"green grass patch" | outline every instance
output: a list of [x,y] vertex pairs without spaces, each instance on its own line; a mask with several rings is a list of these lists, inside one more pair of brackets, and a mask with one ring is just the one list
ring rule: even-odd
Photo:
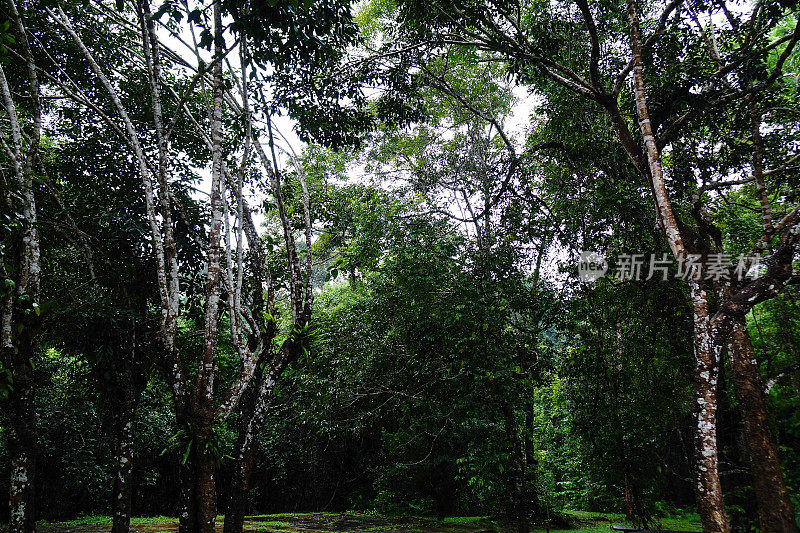
[[[251,516],[246,518],[246,529],[253,531],[272,531],[282,533],[295,533],[311,525],[320,532],[336,532],[339,519],[349,520],[348,529],[353,527],[352,519],[360,523],[359,517],[363,518],[363,525],[358,530],[371,532],[390,531],[401,533],[422,533],[433,530],[445,533],[467,533],[480,530],[511,531],[515,529],[513,524],[493,522],[488,516],[467,516],[447,517],[440,520],[428,517],[388,517],[373,513],[328,513],[282,513]],[[610,533],[610,527],[612,523],[629,525],[623,514],[571,510],[563,512],[571,527],[551,528],[549,533]],[[111,527],[112,517],[104,515],[88,515],[67,521],[39,523],[48,530],[57,530],[62,527],[79,531],[83,528]],[[694,512],[685,515],[659,519],[656,524],[659,529],[693,532],[702,532],[698,517]],[[162,516],[132,517],[131,524],[137,526],[173,526],[178,522],[178,518]],[[532,532],[546,531],[541,527],[533,527]],[[224,517],[218,516],[218,524],[222,523]]]
[[100,525],[112,524],[112,517],[104,515],[86,515],[88,516],[79,517],[71,520],[65,521],[52,522],[44,521],[45,524],[55,524],[55,523],[70,527]]
[[[266,514],[247,516],[247,520],[253,519],[276,518],[301,518],[313,516],[314,517],[337,517],[342,515],[343,513],[326,512],[307,512],[303,513],[282,513]],[[354,512],[348,512],[344,514],[356,516],[369,516],[362,513]]]
[[[89,515],[65,521],[41,521],[42,524],[58,524],[67,527],[94,526],[103,525],[111,525],[114,517],[105,515]],[[176,523],[178,518],[162,516],[153,516],[149,517],[131,517],[131,525],[147,525],[161,523]]]
[[[551,533],[562,533],[579,531],[589,533],[609,532],[611,523],[630,525],[623,514],[571,510],[563,512],[570,520],[575,522],[574,527],[570,529],[551,530]],[[692,513],[682,517],[677,517],[656,519],[656,527],[659,529],[694,532],[701,532],[702,530],[698,515]]]
[[158,523],[177,523],[178,519],[174,517],[158,516],[152,517],[131,517],[131,525],[146,525]]
[[465,516],[463,517],[446,517],[441,521],[446,524],[469,525],[474,524],[478,522],[489,520],[489,516]]

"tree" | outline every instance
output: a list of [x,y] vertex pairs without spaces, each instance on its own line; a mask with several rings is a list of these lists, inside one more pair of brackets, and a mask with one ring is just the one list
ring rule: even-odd
[[[537,297],[547,292],[540,283],[539,268],[551,236],[541,226],[543,206],[520,201],[508,189],[508,182],[524,171],[515,143],[503,125],[514,98],[494,67],[475,66],[475,56],[468,53],[423,66],[432,86],[420,95],[426,119],[409,130],[384,129],[370,150],[367,169],[380,176],[407,183],[408,192],[426,200],[422,207],[451,220],[468,238],[464,251],[459,254],[460,269],[466,277],[453,292],[463,301],[471,302],[469,311],[456,304],[458,325],[442,334],[454,341],[469,368],[485,369],[487,381],[480,384],[481,395],[492,403],[503,429],[502,439],[509,458],[504,468],[511,498],[509,512],[522,532],[528,530],[531,518],[543,513],[538,501],[536,458],[529,428],[532,406],[521,400],[520,391],[530,388],[542,371],[535,351],[545,310],[536,309]],[[481,334],[456,335],[461,323],[481,323]],[[501,335],[503,348],[495,348],[487,338]],[[480,362],[471,360],[473,352],[486,358]],[[381,241],[367,232],[371,245]],[[525,268],[533,270],[530,276],[523,274]]]
[[[156,354],[155,343],[157,318],[151,313],[158,300],[153,257],[141,244],[142,229],[146,226],[145,201],[140,196],[140,178],[137,172],[118,156],[127,150],[117,137],[106,135],[105,124],[84,120],[78,105],[61,104],[59,111],[61,118],[52,134],[60,141],[52,148],[53,156],[47,160],[47,194],[43,199],[43,255],[46,268],[43,274],[43,294],[45,299],[59,302],[51,314],[42,335],[47,346],[56,347],[62,355],[87,362],[92,369],[91,376],[99,395],[98,403],[107,415],[116,447],[111,503],[114,510],[113,531],[127,531],[131,514],[134,456],[138,403],[149,380]],[[130,93],[122,96],[127,102],[147,95],[140,84],[129,86]],[[181,164],[174,172],[184,176],[188,170]],[[185,188],[178,191],[186,202]],[[184,252],[200,253],[187,247]]]
[[[571,12],[566,4],[542,6],[502,5],[490,3],[447,5],[436,2],[409,2],[402,4],[400,16],[407,26],[406,38],[384,54],[412,54],[432,43],[445,48],[467,47],[484,51],[487,60],[505,62],[522,83],[548,88],[569,90],[591,101],[602,111],[641,179],[652,191],[656,218],[676,258],[682,261],[690,254],[708,255],[708,245],[697,248],[694,243],[711,240],[705,230],[710,227],[701,202],[687,212],[699,229],[694,231],[673,208],[673,199],[666,186],[661,150],[677,141],[702,110],[723,108],[759,93],[776,81],[798,38],[796,31],[782,38],[768,40],[770,29],[793,13],[778,6],[768,9],[756,8],[748,19],[765,25],[747,24],[748,18],[733,16],[725,6],[707,8],[709,12],[724,13],[731,26],[729,33],[737,35],[721,57],[719,49],[712,47],[709,53],[712,59],[723,57],[719,64],[707,69],[686,68],[683,79],[692,81],[677,89],[684,99],[668,98],[663,78],[644,80],[644,60],[654,62],[678,50],[695,58],[710,40],[704,29],[694,33],[690,27],[695,8],[678,9],[682,3],[674,1],[661,10],[645,10],[656,29],[645,38],[641,34],[638,7],[629,1],[626,10],[607,8],[593,10],[586,2],[577,2],[577,12]],[[791,276],[791,259],[796,237],[787,228],[796,224],[796,212],[792,208],[778,231],[765,230],[761,243],[780,237],[780,242],[768,261],[771,267],[760,279],[733,290],[712,315],[709,311],[707,290],[698,283],[691,283],[696,318],[695,331],[697,361],[696,390],[699,408],[697,438],[698,504],[707,530],[728,530],[717,473],[715,425],[716,354],[712,336],[719,347],[726,343],[734,324],[756,303],[771,297]],[[751,448],[766,442],[768,453],[753,455],[753,475],[765,477],[764,487],[772,485],[774,491],[759,490],[764,528],[775,521],[766,509],[780,508],[778,523],[792,523],[790,500],[782,482],[771,473],[779,470],[777,451],[765,432],[763,405],[753,399],[746,411],[759,438],[751,443]],[[642,144],[638,144],[621,109],[621,97],[630,73],[634,73],[629,102],[635,105],[640,124]],[[781,49],[777,63],[754,83],[749,84],[753,71],[771,49]],[[662,107],[649,111],[646,89],[665,96]],[[751,383],[758,377],[749,369],[738,368]],[[548,25],[549,20],[562,20],[563,33]],[[699,98],[691,97],[691,87],[702,86]],[[611,51],[630,48],[632,56]],[[572,48],[584,50],[585,54],[572,55]],[[749,30],[758,27],[757,34],[747,37]]]
[[[178,442],[184,449],[182,530],[211,529],[216,515],[214,471],[222,453],[216,440],[217,426],[240,405],[241,434],[235,453],[239,468],[229,499],[230,515],[225,527],[231,531],[240,530],[255,435],[259,430],[271,392],[282,371],[304,350],[313,300],[311,284],[311,224],[308,195],[301,166],[295,164],[303,215],[300,220],[306,256],[301,257],[282,194],[286,178],[275,155],[281,148],[269,119],[276,106],[264,104],[267,92],[260,87],[250,93],[251,78],[274,81],[276,102],[286,104],[292,114],[306,118],[303,130],[333,144],[351,141],[364,121],[362,112],[340,114],[347,127],[340,136],[316,109],[324,107],[328,112],[348,96],[307,79],[301,93],[289,91],[283,78],[295,70],[288,67],[305,61],[322,65],[336,61],[336,39],[347,38],[348,13],[345,4],[333,3],[325,8],[325,16],[306,10],[307,28],[287,27],[277,19],[297,16],[291,2],[270,7],[266,14],[235,3],[212,2],[209,10],[169,3],[153,14],[147,1],[136,2],[132,13],[97,4],[97,17],[122,29],[127,50],[134,50],[134,62],[143,71],[150,87],[149,116],[140,124],[135,117],[136,106],[120,99],[125,77],[98,62],[95,51],[87,45],[77,18],[62,6],[45,8],[50,18],[62,29],[70,45],[76,47],[101,90],[90,94],[72,81],[66,65],[48,57],[49,80],[69,97],[98,114],[132,149],[144,190],[151,245],[155,256],[161,313],[160,339],[168,366],[179,430]],[[176,340],[181,315],[180,252],[175,234],[176,218],[184,217],[181,203],[168,174],[185,153],[210,165],[211,177],[208,229],[188,227],[192,240],[205,239],[204,342],[196,373],[186,370]],[[278,347],[275,300],[282,279],[272,274],[243,191],[245,179],[254,168],[252,152],[268,178],[287,260],[285,264],[292,315],[291,331]],[[227,303],[230,339],[240,358],[240,370],[228,391],[218,403],[215,391],[220,312]],[[171,22],[158,22],[166,12],[179,23],[184,17],[200,30],[199,41],[192,27],[193,66],[162,44],[156,27],[185,43]],[[223,10],[237,20],[230,28],[242,33],[229,48],[224,39]],[[177,124],[186,119],[193,130],[193,145],[174,138]],[[239,123],[229,132],[244,143],[241,150],[232,148],[224,138],[224,123],[231,119]],[[278,35],[260,33],[259,17],[270,16]],[[208,119],[196,119],[192,103],[205,98]],[[257,119],[267,119],[266,135],[261,135],[252,125]],[[234,70],[228,57],[233,49],[239,50],[240,67]],[[332,36],[332,42],[305,39],[312,33]],[[180,76],[170,77],[183,69],[191,72],[184,88]],[[203,58],[203,48],[214,48],[208,63]],[[251,284],[249,297],[243,294],[246,281]],[[267,62],[277,68],[265,76]],[[268,43],[282,43],[272,51]],[[290,160],[294,155],[283,146]]]
[[[261,349],[269,350],[272,339],[266,344],[252,343],[241,332],[244,311],[240,299],[243,276],[242,257],[243,213],[251,217],[242,197],[241,171],[238,182],[234,174],[227,171],[222,141],[223,98],[242,113],[242,106],[223,87],[223,45],[219,37],[222,31],[220,6],[215,4],[215,59],[208,73],[200,64],[183,97],[178,96],[173,87],[162,82],[161,45],[156,37],[155,22],[145,1],[136,5],[138,32],[134,23],[110,9],[99,12],[109,21],[120,26],[128,36],[141,38],[134,49],[139,51],[142,66],[150,85],[152,138],[149,131],[142,132],[135,122],[134,108],[121,99],[120,84],[125,81],[104,71],[67,13],[61,6],[46,9],[50,17],[64,32],[68,41],[76,47],[102,91],[90,94],[85,89],[74,84],[67,70],[52,57],[48,57],[49,81],[78,103],[92,109],[132,148],[144,191],[152,246],[155,257],[161,312],[160,340],[169,365],[178,423],[191,459],[185,466],[182,487],[185,508],[182,515],[183,529],[210,530],[216,517],[214,480],[214,470],[219,457],[214,440],[218,419],[230,414],[253,377]],[[210,77],[211,93],[210,134],[203,131],[198,122],[189,117],[201,146],[205,143],[211,154],[212,183],[208,237],[205,300],[205,339],[198,369],[191,389],[176,344],[180,306],[178,250],[174,233],[174,215],[180,208],[180,200],[168,178],[169,169],[179,152],[170,152],[168,141],[182,111],[188,113],[186,99],[204,76]],[[238,201],[236,265],[228,250],[225,265],[231,317],[231,336],[241,358],[240,374],[220,406],[215,405],[214,375],[216,368],[219,305],[223,263],[221,245],[224,217],[226,224],[228,210],[225,190],[230,191],[231,201]],[[283,220],[292,273],[292,296],[300,328],[310,312],[310,289],[305,291],[292,233]],[[172,94],[176,115],[168,124],[164,118],[163,89]],[[277,169],[272,172],[274,189],[280,206],[280,178]],[[154,141],[157,156],[152,160],[145,142]],[[261,322],[261,331],[267,331],[266,321],[260,309],[255,314]],[[263,163],[270,164],[262,146],[255,140]],[[248,232],[252,247],[259,246],[257,234]],[[269,390],[276,376],[266,376],[260,386],[266,383]],[[103,92],[111,105],[110,112],[104,112]],[[120,128],[108,113],[118,116],[122,124]],[[241,159],[248,162],[249,148]],[[243,113],[248,124],[252,121],[248,113]],[[262,288],[255,289],[260,301]],[[231,230],[226,226],[226,243]],[[125,520],[120,528],[127,529]],[[248,229],[254,229],[251,220]]]
[[[8,129],[3,131],[4,168],[2,172],[3,208],[1,274],[3,279],[2,298],[2,323],[0,328],[4,377],[3,391],[10,411],[12,434],[10,445],[12,456],[10,499],[11,515],[10,532],[31,532],[35,530],[35,468],[36,430],[33,371],[36,336],[40,320],[40,250],[37,220],[35,168],[38,162],[41,136],[42,107],[40,102],[39,83],[25,26],[14,0],[8,0],[3,7],[13,33],[4,35],[4,50],[10,50],[7,45],[15,41],[22,72],[18,77],[6,75],[6,67],[0,66],[0,89],[3,95],[3,108],[7,118]],[[15,95],[24,95],[25,104],[21,105]]]

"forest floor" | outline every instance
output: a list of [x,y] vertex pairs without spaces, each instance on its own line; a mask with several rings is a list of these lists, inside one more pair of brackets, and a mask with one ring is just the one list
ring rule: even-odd
[[[503,525],[484,517],[451,517],[440,520],[420,517],[386,517],[377,515],[350,513],[294,513],[252,516],[245,521],[244,532],[299,533],[484,533],[514,531],[513,527]],[[609,533],[611,523],[624,523],[624,516],[614,514],[573,511],[566,514],[570,527],[555,529],[533,528],[533,531],[547,531],[551,533]],[[66,522],[39,522],[37,529],[40,533],[101,533],[110,531],[111,518],[106,516],[91,516]],[[177,519],[168,517],[132,518],[132,531],[139,533],[177,533]],[[687,519],[661,519],[661,528],[667,530],[697,532],[701,530],[699,522],[691,518]],[[217,531],[222,531],[222,516],[217,519]]]

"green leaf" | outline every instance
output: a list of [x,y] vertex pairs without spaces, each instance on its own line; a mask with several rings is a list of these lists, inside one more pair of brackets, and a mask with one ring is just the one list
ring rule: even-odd
[[198,26],[201,22],[201,11],[198,9],[194,9],[194,10],[190,12],[187,18],[187,22],[192,23],[198,24]]
[[182,460],[182,464],[186,464],[187,461],[190,453],[193,442],[194,441],[190,441],[183,455]]

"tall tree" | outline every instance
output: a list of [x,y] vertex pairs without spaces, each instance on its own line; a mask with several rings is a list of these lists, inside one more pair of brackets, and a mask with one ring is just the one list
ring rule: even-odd
[[[302,216],[299,221],[290,220],[282,193],[289,175],[282,170],[276,153],[283,151],[292,160],[293,152],[278,140],[269,116],[277,110],[267,105],[253,106],[254,96],[263,101],[267,90],[249,91],[249,80],[263,75],[264,56],[248,52],[248,40],[258,43],[258,39],[244,34],[227,44],[222,20],[225,12],[239,18],[238,28],[247,27],[245,16],[255,16],[250,8],[212,2],[204,10],[194,6],[166,4],[154,14],[146,0],[135,2],[132,12],[97,3],[95,16],[121,29],[127,40],[121,50],[132,51],[134,65],[143,72],[151,90],[145,121],[137,117],[141,102],[127,102],[121,96],[126,74],[101,63],[86,40],[87,25],[64,5],[45,10],[75,48],[101,90],[91,92],[72,81],[68,66],[48,56],[49,80],[69,97],[95,112],[131,148],[142,183],[152,250],[155,257],[161,314],[160,339],[180,431],[177,440],[183,451],[181,530],[212,531],[216,514],[215,469],[223,453],[217,440],[219,425],[240,406],[241,437],[235,452],[240,468],[239,483],[232,488],[230,529],[241,528],[254,437],[258,433],[271,392],[283,370],[304,348],[313,301],[311,282],[311,214],[302,168],[295,164]],[[174,231],[178,222],[189,225],[189,237],[205,246],[203,345],[195,370],[188,369],[177,342],[182,305],[180,248]],[[267,191],[273,197],[286,257],[286,281],[292,316],[289,335],[279,346],[273,346],[279,335],[275,297],[282,279],[272,274],[244,192],[246,177],[266,173]],[[208,228],[191,226],[169,174],[186,153],[210,167]],[[292,61],[316,61],[314,47],[300,44],[307,32],[334,33],[347,19],[335,3],[317,25],[285,38],[281,66]],[[239,357],[239,372],[226,392],[217,391],[220,316],[227,309],[230,340]],[[310,135],[335,135],[331,142],[343,142],[326,123],[322,127],[312,105],[289,106],[291,112],[310,117],[304,130]],[[187,46],[196,59],[191,64],[162,43],[159,34],[168,34]],[[171,22],[158,22],[166,12],[177,22],[185,17],[190,21],[191,45]],[[345,97],[325,86],[328,107]],[[300,252],[295,241],[295,224],[300,223],[305,253]],[[188,124],[189,142],[174,135],[179,124]],[[235,70],[228,56],[238,49],[240,64]],[[252,125],[263,118],[267,123],[266,132],[259,132]],[[292,5],[279,5],[285,18],[294,13]],[[178,73],[188,70],[189,78],[181,88]],[[240,148],[230,145],[228,135],[244,142]],[[195,116],[195,101],[203,102],[199,117]],[[226,131],[229,118],[239,124]],[[244,294],[246,282],[251,284],[249,297]],[[209,60],[203,48],[211,48]],[[245,255],[253,258],[245,266]]]
[[[656,218],[676,259],[684,262],[690,255],[709,256],[709,223],[701,202],[688,214],[699,229],[693,229],[673,207],[674,199],[667,188],[661,151],[675,143],[702,111],[725,108],[773,85],[799,37],[797,28],[781,38],[769,38],[771,29],[783,20],[794,17],[790,8],[756,6],[750,13],[736,17],[725,5],[705,6],[705,13],[722,13],[730,24],[731,44],[723,53],[714,48],[710,59],[721,58],[721,63],[708,70],[687,69],[684,78],[692,81],[677,92],[686,95],[676,106],[674,97],[667,97],[656,113],[648,101],[647,90],[664,94],[663,80],[652,73],[646,82],[643,68],[678,50],[696,57],[710,39],[702,28],[696,32],[691,24],[696,8],[677,1],[664,6],[642,6],[655,31],[643,37],[638,6],[629,1],[624,9],[606,6],[593,8],[585,2],[551,4],[550,5],[417,2],[402,3],[400,18],[407,23],[406,37],[383,54],[409,55],[434,43],[441,47],[464,47],[482,50],[488,60],[505,62],[524,84],[569,90],[597,104],[644,183],[651,189]],[[715,424],[718,348],[726,343],[735,322],[757,303],[771,297],[791,278],[791,261],[796,239],[797,209],[791,208],[777,230],[765,230],[761,242],[780,241],[767,261],[770,267],[760,278],[737,287],[712,314],[709,310],[708,290],[698,281],[690,281],[695,309],[697,428],[697,499],[706,530],[728,530],[717,472]],[[764,56],[772,49],[780,50],[779,59],[754,83],[743,86],[732,78],[736,75],[751,79],[746,73],[763,63]],[[772,493],[758,492],[762,509],[792,507],[781,481]],[[635,105],[641,132],[637,139],[623,113],[620,97],[624,94]],[[770,465],[757,463],[759,456],[753,456],[753,476],[776,469],[777,449],[763,457]],[[748,407],[748,416],[765,419],[764,414],[756,403]],[[691,97],[691,87],[702,87],[699,98]],[[553,32],[552,20],[561,21],[562,29]],[[794,528],[786,514],[781,527]],[[626,47],[631,53],[616,53]],[[573,49],[586,51],[575,56]]]
[[7,372],[6,395],[10,414],[12,467],[10,488],[11,532],[28,532],[35,531],[35,485],[36,421],[34,409],[34,377],[33,373],[36,336],[40,320],[40,248],[37,219],[36,193],[38,189],[34,170],[39,162],[42,116],[39,82],[25,24],[14,1],[8,0],[3,4],[4,14],[12,29],[13,40],[6,38],[5,48],[13,41],[21,72],[14,76],[7,74],[7,67],[0,66],[0,87],[5,115],[3,137],[2,199],[4,212],[1,274],[3,279],[2,298],[2,324],[0,328],[3,366]]

